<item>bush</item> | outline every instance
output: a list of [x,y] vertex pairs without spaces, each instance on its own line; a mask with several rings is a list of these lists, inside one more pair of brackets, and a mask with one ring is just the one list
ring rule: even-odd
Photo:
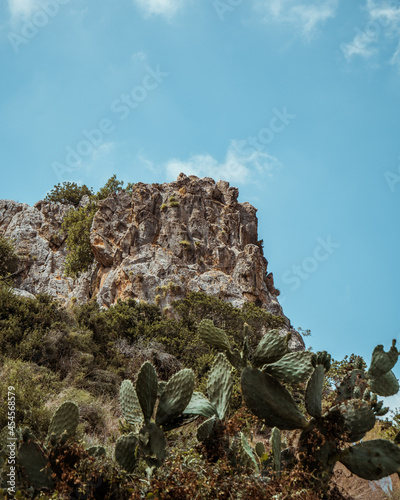
[[18,271],[19,264],[19,259],[14,250],[12,242],[8,239],[0,236],[0,278],[4,278]]
[[85,194],[91,197],[94,195],[92,187],[90,189],[85,185],[80,186],[74,182],[63,182],[62,184],[58,184],[54,186],[50,193],[46,195],[45,199],[46,201],[57,202],[64,204],[71,204],[77,207]]
[[[14,388],[11,392],[15,393],[15,409],[16,415],[15,422],[17,427],[29,426],[38,438],[42,438],[46,433],[50,422],[51,412],[44,405],[51,394],[55,394],[60,391],[61,384],[58,376],[46,368],[37,366],[36,364],[23,362],[19,360],[7,360],[0,371],[0,395],[1,401],[7,401],[7,391],[10,386]],[[7,405],[3,403],[0,407],[0,429],[7,425],[8,420],[7,413]]]
[[122,190],[124,182],[122,181],[117,180],[115,173],[111,178],[109,178],[105,185],[101,188],[99,190],[96,194],[96,199],[98,200],[102,200],[108,197],[110,194],[118,192]]
[[15,295],[10,287],[2,285],[0,288],[0,345],[2,346],[1,355],[15,359],[20,358],[27,361],[34,361],[41,352],[43,338],[51,327],[59,322],[67,323],[67,317],[66,312],[60,309],[55,301],[48,296],[40,293],[35,299],[20,297]]
[[76,278],[80,273],[88,270],[94,259],[90,243],[90,229],[98,206],[94,203],[90,203],[89,205],[75,209],[71,209],[64,218],[61,228],[67,232],[67,248],[69,252],[66,258],[65,264],[64,275]]

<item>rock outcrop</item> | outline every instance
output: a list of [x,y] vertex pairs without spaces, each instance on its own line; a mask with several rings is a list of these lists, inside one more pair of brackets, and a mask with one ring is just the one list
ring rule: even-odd
[[238,203],[238,189],[226,182],[180,174],[177,181],[160,185],[138,183],[134,185],[133,194],[121,191],[100,202],[92,225],[90,239],[95,261],[91,269],[75,279],[65,277],[63,273],[66,254],[66,236],[61,229],[62,220],[71,206],[41,200],[32,207],[9,200],[0,200],[0,234],[13,239],[17,251],[23,258],[26,269],[17,279],[17,288],[33,294],[45,291],[65,303],[72,300],[84,302],[95,295],[100,306],[109,307],[119,299],[133,298],[156,303],[163,307],[193,291],[202,291],[240,307],[247,302],[253,302],[275,314],[284,316],[277,298],[278,292],[274,287],[272,274],[267,274],[267,261],[263,255],[262,242],[258,241],[256,209],[248,203]]

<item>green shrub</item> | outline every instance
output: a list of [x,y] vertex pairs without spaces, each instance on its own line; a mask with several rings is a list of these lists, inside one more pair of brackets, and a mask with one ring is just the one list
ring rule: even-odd
[[[43,437],[46,433],[49,425],[52,412],[44,406],[50,396],[59,392],[61,384],[58,376],[44,367],[40,367],[33,363],[29,363],[18,360],[7,360],[2,367],[0,371],[0,400],[6,403],[8,388],[13,387],[11,392],[15,393],[15,409],[16,415],[15,422],[17,427],[29,426],[37,437]],[[7,425],[7,405],[3,403],[0,407],[0,429]]]
[[0,237],[0,278],[4,278],[18,271],[19,265],[19,259],[17,255],[14,250],[12,242],[8,239],[4,237]]
[[94,195],[92,187],[90,189],[85,185],[80,186],[74,182],[63,182],[62,184],[58,184],[54,186],[52,190],[46,195],[45,199],[46,201],[57,202],[64,204],[71,204],[77,207],[84,195],[88,195],[90,197]]
[[90,229],[98,206],[94,203],[90,203],[89,205],[75,209],[71,209],[65,216],[62,224],[62,228],[67,234],[67,244],[68,254],[65,261],[64,275],[76,278],[80,273],[88,270],[94,259],[90,243]]
[[20,358],[27,361],[35,360],[42,348],[42,340],[51,327],[59,323],[65,323],[68,321],[66,312],[60,309],[55,301],[46,295],[40,294],[34,299],[17,296],[13,293],[11,288],[1,284],[0,289],[0,335],[1,355],[13,358]]
[[[115,174],[113,176],[109,178],[105,185],[99,189],[95,196],[97,200],[102,200],[106,198],[113,193],[117,193],[123,189],[124,182],[118,180]],[[132,184],[129,184],[128,187],[132,187]]]

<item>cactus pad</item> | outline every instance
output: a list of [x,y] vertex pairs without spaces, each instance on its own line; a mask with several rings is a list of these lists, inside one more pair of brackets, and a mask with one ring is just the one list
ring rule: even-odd
[[336,401],[339,402],[350,399],[353,399],[354,390],[356,386],[360,388],[362,394],[368,388],[368,384],[366,378],[366,373],[362,370],[358,369],[354,369],[345,377],[340,385],[337,390],[337,396]]
[[116,442],[115,447],[115,459],[120,466],[129,473],[133,473],[137,463],[136,449],[138,444],[138,440],[136,436],[132,433],[130,434],[121,436]]
[[368,373],[369,377],[374,378],[379,377],[389,372],[393,368],[397,361],[399,353],[396,347],[396,340],[392,340],[392,345],[389,351],[385,353],[383,345],[376,346],[372,354],[372,358],[370,366]]
[[135,426],[143,426],[143,416],[141,408],[134,386],[130,380],[125,380],[121,383],[120,392],[120,404],[122,413],[127,422]]
[[231,367],[226,357],[223,353],[219,353],[215,360],[208,378],[207,389],[207,394],[210,401],[217,410],[218,417],[222,420],[224,419],[229,405],[229,401],[232,393],[233,385],[233,380]]
[[383,397],[391,396],[397,394],[400,388],[399,383],[396,377],[393,372],[394,371],[390,371],[385,374],[375,378],[371,378],[369,381],[370,387],[373,392]]
[[230,351],[231,347],[227,335],[224,330],[221,329],[214,326],[213,321],[208,319],[203,319],[199,325],[199,334],[201,339],[210,346],[220,350],[226,351]]
[[182,413],[190,401],[194,390],[195,382],[194,372],[190,369],[184,369],[172,376],[166,385],[160,398],[156,416],[156,424],[159,426],[164,426],[171,422]]
[[257,462],[254,455],[253,451],[246,438],[244,434],[241,431],[240,433],[238,445],[238,453],[240,460],[241,464],[247,467],[254,469],[258,475],[259,470]]
[[367,432],[373,428],[375,424],[375,415],[369,403],[365,401],[357,399],[353,399],[344,402],[339,405],[332,408],[329,412],[330,415],[334,415],[337,413],[343,420],[346,433],[346,442],[354,442],[363,438]]
[[242,371],[241,383],[243,395],[246,403],[249,408],[255,415],[264,420],[269,427],[277,427],[281,429],[291,430],[296,429],[303,429],[307,427],[308,423],[296,404],[289,392],[276,380],[271,376],[251,367],[247,367]]
[[50,489],[55,486],[51,477],[52,473],[51,469],[47,467],[48,459],[39,446],[39,445],[32,441],[24,442],[19,446],[18,453],[18,460],[30,485],[37,489]]
[[348,468],[351,472],[364,479],[371,480],[377,480],[395,473],[400,467],[400,448],[395,444],[389,441],[382,439],[377,439],[360,443],[345,450],[340,458],[340,462]]
[[141,429],[139,435],[139,446],[144,455],[145,460],[150,467],[157,467],[161,466],[166,456],[166,440],[163,431],[152,422]]
[[86,450],[88,454],[93,455],[91,456],[97,457],[106,456],[106,450],[104,447],[104,446],[97,445],[91,447]]
[[53,415],[48,431],[48,440],[52,436],[58,438],[65,432],[70,436],[74,435],[77,427],[79,423],[79,411],[78,407],[74,402],[66,401],[59,407]]
[[198,427],[197,432],[197,439],[202,442],[206,441],[210,436],[212,433],[214,429],[214,427],[218,419],[214,416],[205,421]]
[[157,397],[158,381],[157,375],[153,366],[150,362],[146,361],[142,366],[138,374],[136,384],[136,392],[143,414],[146,425],[151,419]]
[[270,442],[272,450],[273,462],[274,471],[276,472],[280,472],[281,468],[281,434],[278,428],[274,427],[271,433]]
[[316,356],[315,354],[307,351],[293,352],[286,354],[276,362],[264,365],[262,371],[269,374],[278,379],[286,383],[296,384],[305,381],[311,375],[314,370],[312,362]]
[[255,451],[258,457],[261,458],[265,455],[266,451],[265,446],[263,442],[260,441],[255,444]]
[[199,392],[193,392],[192,396],[189,403],[183,412],[184,415],[200,415],[209,418],[213,416],[213,415],[217,415],[217,410],[203,394]]
[[278,330],[274,329],[267,332],[263,337],[258,345],[253,357],[253,365],[256,367],[260,367],[268,363],[272,363],[279,360],[283,356],[289,352],[288,343],[291,337],[290,333],[285,336],[281,336]]
[[305,403],[307,411],[311,416],[317,418],[322,415],[322,394],[323,386],[325,375],[325,369],[323,364],[317,364],[314,371],[307,384],[305,396]]

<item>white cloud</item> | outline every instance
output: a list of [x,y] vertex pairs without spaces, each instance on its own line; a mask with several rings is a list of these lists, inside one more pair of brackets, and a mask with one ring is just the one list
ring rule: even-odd
[[310,39],[315,33],[320,25],[324,24],[327,20],[335,16],[338,3],[338,0],[279,0],[255,0],[255,7],[263,17],[263,22],[272,22],[290,24],[296,27],[305,38]]
[[[364,25],[355,27],[356,34],[351,42],[342,44],[341,49],[346,59],[349,60],[357,56],[368,59],[384,50],[389,49],[392,53],[390,60],[390,64],[399,64],[400,30],[400,7],[394,5],[387,0],[378,1],[374,0],[366,0],[365,7],[367,18]],[[395,42],[396,48],[392,49]]]
[[149,17],[152,15],[161,15],[167,18],[173,17],[176,13],[184,4],[184,0],[135,0],[135,3],[143,10],[145,17]]
[[265,152],[255,150],[241,155],[241,148],[238,141],[232,141],[229,147],[224,162],[219,162],[210,155],[194,155],[184,162],[178,159],[172,159],[166,163],[166,169],[168,180],[175,180],[181,171],[187,175],[195,175],[199,177],[211,177],[217,180],[221,179],[238,184],[254,183],[259,182],[260,175],[265,174],[272,176],[276,169],[280,167],[278,160]]

